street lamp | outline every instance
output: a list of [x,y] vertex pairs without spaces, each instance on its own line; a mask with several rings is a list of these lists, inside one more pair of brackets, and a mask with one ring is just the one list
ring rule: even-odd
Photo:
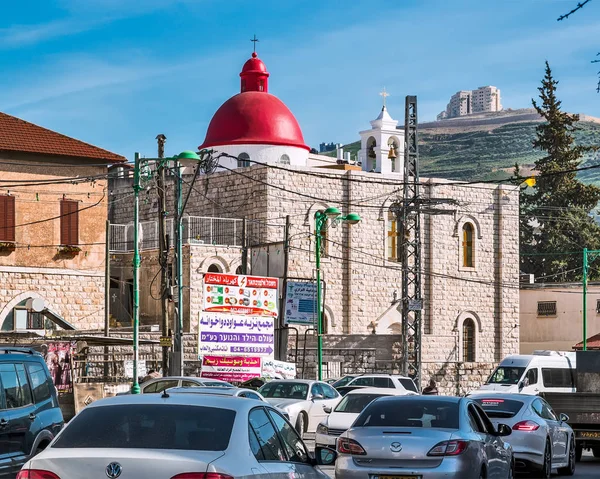
[[[185,200],[182,205],[181,190],[180,160],[194,160],[199,162],[203,160],[205,155],[213,152],[202,150],[199,155],[192,151],[185,151],[174,157],[166,158],[146,158],[140,159],[139,153],[135,153],[133,186],[134,194],[134,229],[133,240],[134,244],[133,263],[133,350],[134,354],[133,367],[132,394],[139,394],[140,390],[138,373],[139,353],[139,270],[141,261],[139,247],[139,193],[142,189],[141,168],[151,162],[162,163],[173,162],[175,175],[175,201],[176,201],[174,218],[175,240],[175,263],[178,291],[178,301],[175,311],[175,328],[174,357],[178,372],[182,370],[183,356],[182,337],[183,325],[181,276],[182,278],[182,231],[181,218],[191,192],[193,184],[191,185]],[[194,182],[203,164],[199,163],[194,178]],[[208,161],[212,169],[213,161]],[[208,173],[206,165],[203,169]]]
[[314,216],[315,222],[315,253],[316,271],[317,293],[317,331],[318,335],[317,339],[318,359],[318,380],[322,380],[323,352],[323,310],[321,302],[322,293],[321,288],[321,266],[322,232],[328,225],[328,220],[335,224],[339,222],[344,222],[351,225],[358,223],[361,219],[359,215],[355,213],[350,213],[342,217],[340,210],[334,207],[328,207],[328,209],[316,211]]

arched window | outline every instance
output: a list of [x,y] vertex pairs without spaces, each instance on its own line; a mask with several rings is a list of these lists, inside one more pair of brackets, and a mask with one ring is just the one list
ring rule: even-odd
[[463,234],[463,267],[474,267],[474,228],[473,224],[467,222],[463,226],[462,230]]
[[239,265],[236,269],[235,274],[239,275],[243,274],[243,269],[242,265]]
[[279,163],[286,165],[290,165],[290,158],[287,154],[282,154],[279,160]]
[[237,167],[240,168],[249,167],[250,165],[250,158],[248,154],[246,153],[239,153],[238,158]]
[[222,272],[220,267],[216,263],[212,263],[208,268],[207,272],[212,273],[220,273]]
[[463,362],[475,362],[475,323],[472,318],[468,318],[464,320],[462,328],[462,344]]

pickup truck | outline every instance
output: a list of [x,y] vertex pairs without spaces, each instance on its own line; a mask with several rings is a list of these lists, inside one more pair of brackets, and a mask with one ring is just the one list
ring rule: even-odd
[[595,457],[600,457],[600,351],[576,351],[576,371],[575,376],[576,392],[566,393],[544,392],[540,394],[550,405],[557,414],[566,414],[569,418],[568,422],[574,431],[576,439],[576,459],[580,461],[583,449],[591,449]]

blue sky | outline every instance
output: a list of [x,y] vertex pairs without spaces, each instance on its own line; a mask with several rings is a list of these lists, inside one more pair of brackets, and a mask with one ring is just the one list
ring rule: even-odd
[[136,150],[148,156],[155,155],[155,135],[166,134],[168,155],[197,147],[203,140],[212,115],[222,102],[239,91],[239,71],[253,49],[249,40],[255,33],[260,40],[257,50],[270,72],[270,92],[281,98],[298,118],[307,143],[316,148],[321,141],[351,142],[378,113],[382,99],[377,95],[384,85],[391,94],[387,105],[393,118],[402,118],[404,95],[418,94],[421,121],[432,120],[455,91],[491,84],[501,88],[503,106],[512,108],[529,107],[548,59],[559,82],[559,95],[566,110],[600,117],[600,94],[595,93],[596,73],[600,66],[589,63],[600,49],[600,0],[592,1],[567,21],[557,22],[556,18],[573,7],[577,0],[374,0],[330,1],[264,0],[260,2],[225,0],[34,0],[3,3],[0,21],[0,110],[132,158]]

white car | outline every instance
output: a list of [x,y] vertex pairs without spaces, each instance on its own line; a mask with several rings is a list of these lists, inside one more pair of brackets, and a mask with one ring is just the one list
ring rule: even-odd
[[414,382],[411,378],[405,376],[385,374],[363,374],[355,378],[346,385],[348,387],[359,386],[396,389],[404,390],[415,394],[419,394],[419,391]]
[[557,416],[547,402],[539,396],[521,394],[481,393],[473,393],[468,397],[480,404],[496,428],[500,422],[512,428],[512,433],[508,439],[514,452],[516,471],[521,472],[525,471],[534,472],[537,477],[549,478],[552,469],[557,468],[560,475],[573,475],[575,471],[576,457],[575,435],[571,427],[566,422],[569,418],[563,414]]
[[349,428],[367,405],[375,399],[386,396],[390,396],[411,395],[404,390],[385,388],[363,388],[348,392],[330,413],[328,417],[321,423],[317,426],[315,441],[316,447],[328,447],[335,450],[337,438]]
[[307,432],[315,432],[318,424],[326,418],[327,414],[326,409],[333,409],[341,399],[340,394],[331,386],[323,382],[297,379],[297,380],[290,379],[288,380],[275,380],[267,383],[258,390],[270,404],[288,413],[290,421],[301,435]]
[[205,394],[180,394],[167,392],[162,394],[126,395],[99,400],[90,404],[71,420],[46,449],[28,461],[18,475],[16,479],[79,479],[83,478],[134,479],[162,478],[167,479],[229,479],[242,477],[250,479],[271,479],[275,477],[302,477],[308,479],[329,479],[315,466],[323,461],[321,454],[315,460],[297,433],[278,411],[266,403],[246,399]]

